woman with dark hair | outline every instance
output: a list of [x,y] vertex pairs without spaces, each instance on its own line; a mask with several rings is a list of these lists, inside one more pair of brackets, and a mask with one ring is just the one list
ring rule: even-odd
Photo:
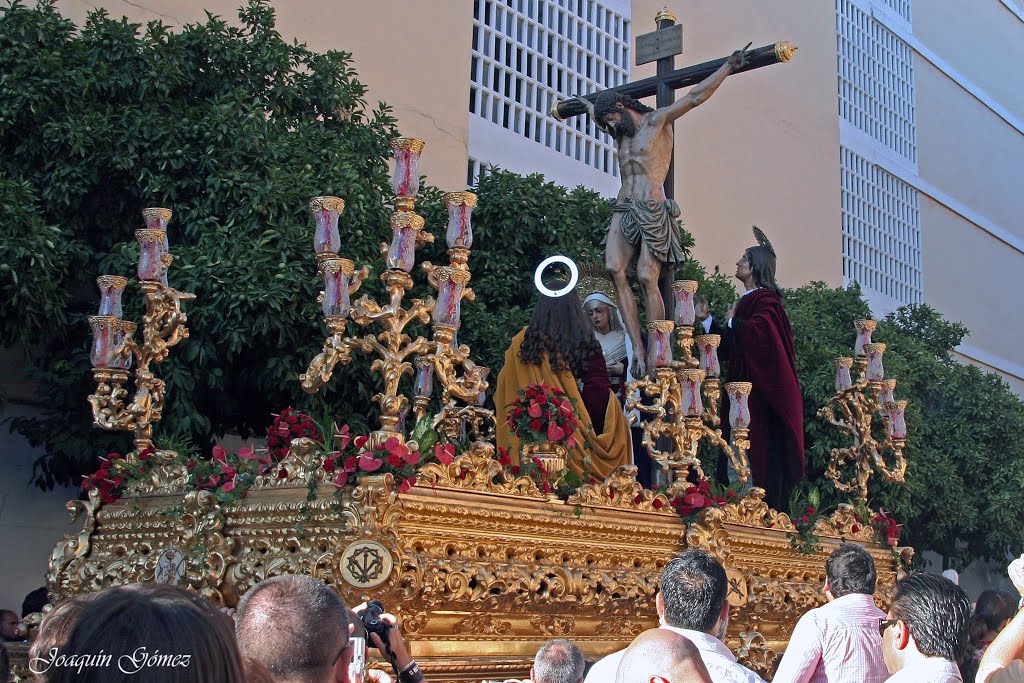
[[968,624],[969,643],[960,666],[965,681],[973,679],[977,672],[979,664],[987,648],[1017,613],[1018,597],[1007,592],[996,590],[985,590],[979,596]]
[[[86,593],[63,600],[43,616],[36,638],[32,641],[28,655],[31,669],[38,669],[43,667],[35,667],[31,664],[36,661],[48,661],[54,651],[60,652],[64,650],[68,640],[86,607],[99,594],[95,593]],[[40,680],[52,680],[42,676]]]
[[46,652],[30,662],[40,681],[66,683],[132,683],[143,680],[149,683],[244,683],[245,679],[231,619],[199,595],[185,589],[161,584],[133,584],[104,590],[85,604],[64,644],[57,653]]
[[[782,292],[775,279],[776,253],[762,231],[755,227],[754,232],[759,244],[746,250],[737,263],[736,278],[743,283],[745,291],[729,311],[722,346],[722,358],[729,360],[726,382],[751,382],[753,386],[749,399],[750,417],[750,447],[747,452],[753,485],[766,489],[766,501],[773,509],[784,510],[792,485],[804,478],[804,436],[802,395],[796,372],[793,333],[783,305]],[[726,400],[722,414],[729,409]]]
[[529,324],[513,340],[505,355],[505,363],[499,375],[495,397],[497,413],[497,438],[499,446],[506,447],[514,461],[518,461],[520,446],[506,424],[506,409],[517,397],[517,392],[531,384],[543,384],[561,389],[575,404],[582,432],[575,436],[580,444],[569,449],[569,468],[580,474],[585,469],[595,477],[606,478],[619,466],[630,462],[629,428],[619,403],[612,392],[604,355],[574,289],[559,297],[540,295]]

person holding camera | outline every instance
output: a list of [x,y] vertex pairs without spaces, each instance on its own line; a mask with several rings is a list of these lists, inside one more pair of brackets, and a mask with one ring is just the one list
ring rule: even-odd
[[377,601],[348,610],[332,587],[312,577],[299,575],[282,575],[265,580],[248,591],[242,598],[235,612],[236,636],[241,654],[265,666],[277,683],[392,683],[392,678],[382,671],[366,669],[366,646],[376,647],[393,666],[399,683],[423,683],[423,673],[408,652],[408,647],[394,616],[386,613],[382,605]]

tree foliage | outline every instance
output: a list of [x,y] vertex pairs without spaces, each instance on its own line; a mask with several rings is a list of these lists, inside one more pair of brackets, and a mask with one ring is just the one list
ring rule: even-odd
[[[168,383],[168,401],[158,438],[207,445],[221,433],[261,434],[272,413],[290,405],[363,429],[375,419],[371,398],[379,385],[363,361],[339,369],[331,383],[315,397],[302,395],[296,379],[323,342],[307,201],[320,193],[344,197],[342,255],[380,270],[379,243],[388,240],[388,143],[398,133],[385,105],[370,109],[346,52],[318,54],[280,38],[269,5],[253,0],[240,13],[239,26],[212,16],[175,34],[156,22],[143,27],[94,12],[79,31],[48,2],[30,10],[15,3],[0,16],[0,208],[5,218],[0,251],[0,343],[30,350],[49,411],[41,418],[17,420],[13,427],[47,449],[36,475],[40,486],[76,481],[105,451],[123,450],[131,437],[94,430],[84,398],[91,392],[86,317],[96,309],[95,276],[102,272],[132,275],[136,253],[132,238],[144,206],[169,206],[175,213],[169,232],[174,261],[170,284],[198,296],[188,307],[191,335],[157,371]],[[872,500],[905,521],[905,540],[961,561],[1024,549],[1022,489],[1024,485],[1024,405],[997,376],[953,361],[950,353],[967,331],[926,307],[908,307],[881,322],[874,339],[888,343],[887,372],[898,379],[897,395],[909,399],[908,483],[901,487],[872,480]],[[598,259],[611,205],[592,191],[557,187],[542,178],[495,171],[480,179],[471,265],[476,302],[464,303],[460,341],[472,346],[476,360],[498,372],[508,340],[526,323],[535,297],[532,270],[543,257],[560,252],[582,261]],[[789,291],[786,303],[797,337],[798,372],[804,389],[810,474],[821,477],[831,448],[846,444],[814,414],[833,392],[832,357],[851,353],[854,319],[870,316],[860,291],[813,284]],[[439,189],[426,188],[417,208],[437,237],[417,258],[444,264],[443,228],[447,218]],[[679,276],[700,280],[720,318],[735,294],[729,278],[689,261]],[[141,296],[130,286],[125,296],[126,316],[139,319]],[[362,291],[380,301],[381,284],[371,275]],[[418,272],[413,297],[430,294]],[[824,482],[825,504],[842,499]],[[428,334],[428,328],[412,326],[411,334]]]
[[[318,350],[316,290],[307,203],[314,194],[340,194],[347,199],[346,221],[349,226],[385,226],[388,212],[380,200],[388,183],[389,142],[397,133],[385,106],[370,110],[346,52],[317,53],[285,41],[274,29],[274,14],[266,2],[252,2],[240,12],[240,26],[212,16],[175,34],[155,21],[144,28],[96,11],[78,31],[50,2],[31,10],[15,3],[0,16],[0,207],[7,208],[2,253],[7,269],[0,267],[0,341],[28,346],[38,357],[37,379],[47,390],[45,419],[21,420],[14,426],[46,449],[39,484],[77,479],[78,463],[123,438],[102,437],[92,430],[83,398],[89,393],[86,315],[96,312],[95,276],[102,272],[132,275],[137,251],[132,238],[144,206],[168,206],[176,213],[168,231],[175,262],[169,275],[173,286],[199,295],[195,305],[188,306],[192,338],[174,350],[158,372],[168,383],[169,399],[163,429],[197,435],[197,443],[208,443],[210,435],[228,430],[244,433],[264,428],[271,412],[294,401],[297,370]],[[366,382],[328,390],[321,398],[353,413],[372,395]],[[374,253],[378,235],[368,229],[348,231],[345,250],[358,257]],[[142,297],[131,286],[125,295],[126,315],[138,317]]]

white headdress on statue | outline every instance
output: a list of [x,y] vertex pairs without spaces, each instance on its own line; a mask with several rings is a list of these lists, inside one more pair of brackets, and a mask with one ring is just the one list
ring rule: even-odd
[[579,292],[585,309],[589,303],[601,303],[609,309],[610,319],[610,332],[602,334],[595,331],[595,335],[602,347],[603,354],[609,364],[620,362],[624,359],[633,357],[633,347],[622,320],[612,283],[605,277],[603,267],[593,264],[584,264],[578,286]]

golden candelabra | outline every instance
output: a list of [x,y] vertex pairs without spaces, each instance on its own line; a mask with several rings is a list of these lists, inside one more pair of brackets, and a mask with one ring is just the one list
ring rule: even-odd
[[[181,292],[168,286],[167,272],[173,258],[168,249],[166,230],[173,212],[165,208],[147,208],[142,211],[147,228],[135,232],[140,251],[137,272],[147,311],[142,319],[142,344],[134,340],[137,324],[122,319],[121,297],[128,281],[121,276],[103,275],[97,279],[101,296],[98,315],[89,318],[93,336],[91,359],[96,390],[89,398],[95,425],[103,429],[134,431],[135,453],[154,446],[152,439],[153,424],[161,419],[166,384],[155,376],[151,366],[165,361],[171,347],[188,337],[187,318],[181,302],[195,299],[195,294]],[[129,401],[129,392],[125,387],[134,360],[134,393]]]
[[[751,387],[749,383],[731,383],[724,386],[730,397],[731,443],[722,436],[719,412],[721,393],[718,347],[722,338],[718,335],[694,335],[694,299],[697,289],[696,281],[679,281],[672,283],[675,302],[675,320],[648,321],[649,356],[653,366],[652,375],[629,383],[629,394],[626,405],[627,412],[635,411],[648,418],[642,422],[644,446],[665,471],[671,472],[671,492],[681,492],[686,486],[690,471],[695,469],[699,476],[705,476],[698,454],[701,439],[722,449],[741,484],[749,482],[750,472],[747,458],[749,417],[747,402]],[[673,360],[671,343],[673,332],[682,360]],[[695,345],[700,357],[692,353]]]
[[[493,422],[492,412],[475,405],[487,387],[487,371],[470,360],[470,347],[456,343],[456,333],[461,321],[461,300],[473,300],[468,262],[472,241],[471,214],[477,196],[465,191],[444,195],[450,217],[446,234],[450,266],[421,265],[432,287],[438,292],[438,298],[411,299],[405,308],[403,301],[414,284],[412,276],[416,249],[433,240],[433,235],[424,230],[424,219],[413,211],[419,187],[419,158],[425,143],[416,139],[398,139],[393,144],[396,163],[391,185],[396,195],[395,210],[391,216],[392,242],[380,244],[387,269],[380,277],[390,296],[383,306],[364,295],[350,305],[350,296],[357,292],[369,271],[365,266],[356,271],[354,262],[337,256],[341,244],[338,222],[345,203],[337,197],[315,197],[309,205],[316,221],[314,244],[324,287],[320,300],[329,334],[322,349],[299,379],[305,392],[314,393],[329,381],[337,364],[350,364],[353,350],[376,356],[370,370],[382,374],[385,386],[373,397],[380,409],[380,428],[369,435],[368,445],[375,448],[391,437],[405,442],[404,421],[410,406],[409,398],[399,390],[402,377],[417,369],[413,406],[417,419],[427,415],[435,377],[442,387],[441,408],[434,421],[449,436],[468,425],[478,437],[487,421]],[[432,324],[432,340],[418,335],[414,340],[405,329],[413,321]],[[348,319],[363,329],[376,323],[384,330],[359,337],[346,335]]]
[[[853,495],[867,501],[869,480],[875,470],[888,482],[903,483],[907,466],[904,453],[907,434],[905,415],[907,401],[893,398],[897,380],[884,378],[883,356],[887,345],[871,342],[871,335],[877,324],[874,320],[857,320],[855,324],[857,339],[854,357],[839,357],[832,362],[836,370],[835,394],[818,412],[818,416],[852,438],[852,446],[832,449],[826,475],[839,490]],[[880,441],[876,436],[876,415],[880,418],[884,436]],[[852,476],[847,480],[846,468],[851,463],[853,467]],[[859,376],[856,382],[852,381],[851,372],[855,368]]]

